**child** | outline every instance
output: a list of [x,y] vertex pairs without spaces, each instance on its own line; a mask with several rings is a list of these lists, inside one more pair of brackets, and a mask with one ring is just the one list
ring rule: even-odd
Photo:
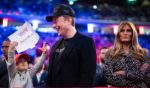
[[15,47],[17,46],[17,42],[11,42],[11,43],[8,50],[8,60],[7,64],[9,77],[9,84],[10,88],[33,88],[32,79],[33,75],[34,77],[37,71],[42,65],[42,63],[43,63],[46,56],[46,44],[44,44],[42,50],[43,52],[38,63],[34,65],[31,69],[28,69],[29,63],[28,65],[29,56],[26,54],[21,54],[17,55],[15,59],[16,59],[16,64],[14,60],[15,52]]

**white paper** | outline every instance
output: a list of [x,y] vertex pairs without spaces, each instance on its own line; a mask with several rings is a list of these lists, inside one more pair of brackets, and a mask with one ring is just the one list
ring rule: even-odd
[[18,42],[18,46],[16,48],[17,52],[19,53],[24,51],[30,48],[31,48],[32,50],[33,46],[34,48],[39,39],[39,35],[34,31],[30,23],[26,22],[20,27],[19,28],[15,33],[14,33],[8,37],[10,40],[10,41],[14,41]]

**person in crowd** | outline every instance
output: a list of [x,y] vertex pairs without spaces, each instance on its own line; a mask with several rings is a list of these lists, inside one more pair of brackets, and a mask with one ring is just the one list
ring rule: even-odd
[[105,81],[103,70],[105,58],[105,56],[108,50],[108,47],[107,47],[103,46],[105,47],[100,48],[100,60],[101,60],[99,64],[96,65],[96,77],[95,86],[107,86],[106,83],[106,79]]
[[52,25],[56,30],[58,33],[62,38],[55,43],[51,50],[49,65],[48,70],[48,75],[47,82],[46,86],[49,87],[87,87],[94,86],[94,82],[96,69],[96,51],[94,42],[92,39],[92,38],[86,36],[80,33],[76,30],[75,25],[74,19],[75,13],[72,8],[66,5],[62,4],[61,4],[54,7],[53,16],[47,16],[46,19],[48,21],[53,21],[53,25]]
[[[16,57],[15,54],[15,49],[17,45],[17,42],[11,42],[8,50],[8,60],[7,64],[9,79],[9,87],[12,88],[33,88],[32,77],[35,76],[35,75],[37,71],[42,65],[42,63],[43,63],[46,56],[46,44],[44,44],[42,50],[43,52],[40,58],[40,59],[32,68],[28,69],[29,63],[28,65],[29,61],[30,58],[28,54],[16,54]],[[15,57],[15,61],[14,59]]]
[[2,46],[2,50],[1,48],[2,52],[2,56],[0,60],[0,87],[7,88],[9,87],[9,80],[7,68],[6,62],[8,59],[8,50],[10,42],[7,38],[6,40],[3,41]]
[[106,56],[106,54],[109,49],[109,48],[105,46],[101,48],[100,51],[100,60],[101,60],[99,64],[102,68],[104,67],[104,63]]
[[104,71],[105,77],[107,81],[108,85],[114,86],[125,87],[135,87],[139,88],[141,87],[143,88],[147,87],[144,81],[145,76],[146,72],[143,70],[142,66],[147,60],[146,55],[147,57],[147,50],[141,47],[138,41],[138,35],[135,26],[132,22],[121,22],[118,27],[118,31],[115,37],[114,47],[113,47],[107,52],[105,62]]
[[[36,87],[40,88],[44,88],[46,84],[47,78],[48,73],[45,66],[46,66],[44,63],[43,64],[37,72],[35,76],[34,75],[32,82],[33,80],[33,86]],[[42,53],[42,50],[38,48],[37,50],[36,48],[36,58],[34,60],[34,64],[36,64],[39,60]]]

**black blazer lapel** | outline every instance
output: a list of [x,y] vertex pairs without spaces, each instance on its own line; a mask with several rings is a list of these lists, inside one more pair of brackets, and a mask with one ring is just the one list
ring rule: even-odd
[[[55,45],[52,49],[50,53],[50,57],[51,57],[49,61],[49,66],[48,70],[51,71],[52,63],[53,63],[53,59],[55,54],[52,53],[56,53],[55,52],[57,48],[61,43],[63,39],[60,39]],[[49,73],[51,73],[50,71]],[[53,56],[52,57],[52,55],[53,55]]]
[[52,49],[51,51],[51,55],[53,55],[53,54],[56,50],[57,48],[61,43],[63,39],[60,39],[55,45]]

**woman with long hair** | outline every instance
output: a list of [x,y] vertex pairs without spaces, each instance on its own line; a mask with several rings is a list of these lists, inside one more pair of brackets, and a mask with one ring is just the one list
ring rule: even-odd
[[105,77],[107,81],[108,85],[116,86],[133,87],[147,87],[144,81],[145,73],[145,69],[142,68],[143,62],[144,64],[147,59],[146,57],[147,55],[147,50],[141,47],[138,41],[138,35],[135,27],[133,23],[129,22],[121,22],[118,28],[118,31],[115,37],[114,47],[109,50],[106,55],[104,73],[105,71]]

